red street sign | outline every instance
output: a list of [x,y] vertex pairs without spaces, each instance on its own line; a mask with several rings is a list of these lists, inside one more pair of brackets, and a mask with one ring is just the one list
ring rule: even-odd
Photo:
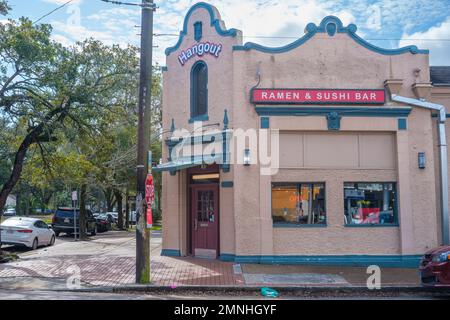
[[385,104],[385,89],[262,89],[256,88],[251,91],[251,102],[254,104],[335,104]]
[[147,210],[146,214],[147,222],[147,228],[151,228],[152,226],[152,212],[151,207],[154,200],[154,194],[155,196],[153,178],[152,174],[148,174],[146,179],[145,186],[145,198],[147,205]]
[[147,228],[152,228],[152,210],[150,205],[149,207],[147,207],[146,217],[147,219],[146,218],[147,224]]

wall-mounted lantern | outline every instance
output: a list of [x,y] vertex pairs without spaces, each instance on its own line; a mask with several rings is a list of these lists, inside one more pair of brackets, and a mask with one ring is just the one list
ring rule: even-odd
[[425,154],[425,152],[419,152],[418,155],[418,165],[419,169],[425,169],[426,165]]
[[250,154],[250,149],[245,149],[244,152],[244,156],[243,163],[244,161],[244,166],[250,166],[251,159]]

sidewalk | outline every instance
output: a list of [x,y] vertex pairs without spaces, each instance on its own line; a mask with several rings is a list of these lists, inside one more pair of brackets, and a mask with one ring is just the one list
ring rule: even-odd
[[[83,287],[101,286],[108,287],[117,287],[133,285],[135,280],[135,244],[134,233],[124,232],[117,232],[102,235],[88,242],[75,242],[63,238],[54,246],[20,254],[20,260],[0,265],[0,288],[31,288],[35,289],[40,287],[60,289],[66,287],[67,280],[75,278],[79,269],[81,283]],[[191,286],[254,287],[261,286],[284,287],[365,287],[368,276],[366,268],[283,265],[258,265],[252,264],[238,265],[228,262],[190,258],[166,257],[160,256],[161,248],[161,234],[153,231],[151,247],[151,269],[152,285],[166,287]],[[381,268],[381,286],[393,286],[412,287],[420,285],[417,270],[413,269]]]

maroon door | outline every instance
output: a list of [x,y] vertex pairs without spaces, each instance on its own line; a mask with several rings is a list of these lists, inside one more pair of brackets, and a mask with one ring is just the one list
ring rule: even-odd
[[200,185],[191,187],[192,202],[191,202],[192,234],[192,240],[193,252],[196,257],[212,258],[216,258],[218,254],[218,223],[219,219],[218,202],[218,185]]

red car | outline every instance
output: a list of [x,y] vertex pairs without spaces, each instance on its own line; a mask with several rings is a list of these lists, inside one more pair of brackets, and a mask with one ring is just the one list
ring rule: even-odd
[[422,285],[427,286],[446,286],[450,287],[450,246],[442,246],[426,252],[421,261],[419,269]]

